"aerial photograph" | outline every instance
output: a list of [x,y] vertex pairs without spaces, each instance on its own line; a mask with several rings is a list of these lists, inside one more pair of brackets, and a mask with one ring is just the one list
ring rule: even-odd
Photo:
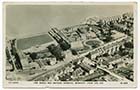
[[49,4],[45,5],[21,4],[23,5],[17,4],[11,5],[5,5],[5,46],[4,50],[5,54],[4,62],[5,62],[4,68],[5,76],[4,75],[5,81],[68,81],[90,81],[94,82],[98,81],[107,82],[121,82],[119,81],[134,82],[135,80],[135,68],[134,49],[134,29],[135,21],[134,8],[132,4],[128,5],[110,5],[112,4],[107,5],[97,4],[98,5],[86,4]]

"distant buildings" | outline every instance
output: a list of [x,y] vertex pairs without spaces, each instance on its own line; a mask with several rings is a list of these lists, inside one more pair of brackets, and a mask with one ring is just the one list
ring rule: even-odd
[[[21,69],[21,71],[24,67],[24,63],[20,62],[20,56],[25,57],[21,60],[27,61],[29,65],[29,70],[32,70],[36,68],[32,63],[34,63],[38,64],[39,68],[46,70],[50,67],[55,67],[55,69],[49,74],[41,77],[45,77],[39,79],[43,80],[46,76],[46,80],[66,81],[75,80],[90,80],[94,78],[99,78],[99,80],[105,80],[104,78],[100,78],[98,77],[106,75],[106,71],[101,68],[114,69],[117,69],[122,67],[131,65],[132,61],[128,63],[124,63],[124,60],[121,60],[121,56],[125,56],[126,55],[131,59],[133,59],[133,37],[132,39],[133,31],[133,18],[132,16],[127,14],[123,14],[121,17],[119,16],[107,18],[88,18],[87,23],[73,26],[69,27],[59,30],[56,28],[51,28],[51,29],[48,33],[55,41],[55,43],[39,46],[37,45],[27,50],[24,50],[24,53],[17,50],[17,48],[13,47],[12,48],[10,54],[8,48],[6,48],[6,53],[8,61],[14,68]],[[128,78],[132,79],[133,75],[131,70],[124,72],[126,71],[117,71],[124,75]],[[10,61],[11,55],[15,56],[14,61]],[[11,44],[11,46],[16,46],[15,45],[14,40]],[[118,60],[117,55],[120,55],[119,59]],[[131,75],[125,75],[131,72]],[[61,65],[57,67],[56,68],[57,65]],[[113,59],[110,57],[114,57]],[[103,68],[97,67],[99,66]]]

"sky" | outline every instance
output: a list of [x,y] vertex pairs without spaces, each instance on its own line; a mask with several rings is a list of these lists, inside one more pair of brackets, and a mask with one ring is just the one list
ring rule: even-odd
[[6,8],[6,35],[9,37],[15,37],[17,38],[26,37],[39,34],[47,33],[50,29],[50,27],[56,27],[59,29],[69,26],[80,24],[82,22],[88,17],[101,16],[112,16],[121,14],[127,12],[133,11],[133,9],[131,5],[7,5]]

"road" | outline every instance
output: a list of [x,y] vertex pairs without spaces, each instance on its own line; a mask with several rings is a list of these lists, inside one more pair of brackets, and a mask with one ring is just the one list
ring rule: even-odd
[[[50,73],[60,69],[62,68],[70,62],[70,61],[78,59],[84,56],[85,54],[86,53],[82,54],[78,57],[79,56],[77,56],[72,59],[68,60],[66,60],[60,63],[53,66],[50,67],[52,68],[44,67],[48,70],[42,72],[42,73],[39,74],[35,76],[28,80],[31,81],[40,80],[38,79]],[[129,80],[124,77],[122,77],[110,71],[109,70],[102,67],[98,65],[97,68],[101,69],[102,70],[115,77],[122,81],[126,81],[130,82],[130,80]],[[77,79],[80,80],[86,80],[92,78],[94,78],[100,75],[92,75],[92,74],[88,76],[83,79],[84,78]]]
[[123,81],[132,82],[124,77],[122,77],[112,72],[107,69],[103,68],[99,66],[96,67],[104,71],[117,78],[122,81]]
[[[46,71],[42,71],[42,73],[40,73],[37,75],[29,79],[29,81],[40,80],[38,79],[50,73],[60,69],[62,68],[70,62],[74,60],[77,60],[83,57],[89,53],[91,51],[75,56],[71,57],[73,56],[69,56],[62,62],[61,62],[58,64],[51,66],[43,68],[47,70]],[[124,77],[122,77],[110,71],[109,70],[102,67],[98,65],[97,68],[98,68],[104,71],[117,78],[122,81],[126,81],[130,82],[130,80],[129,80]],[[94,75],[90,75],[84,79],[82,78],[79,80],[86,80],[92,78],[94,78]],[[96,74],[95,77],[97,77]]]
[[77,57],[79,56],[69,57],[66,58],[70,58],[68,59],[70,60],[66,59],[63,61],[58,63],[58,64],[51,66],[47,66],[42,69],[47,69],[44,71],[41,72],[43,73],[40,73],[37,75],[29,79],[28,80],[28,81],[32,81],[37,80],[43,76],[52,72],[58,70],[62,68],[66,65],[70,63],[71,61],[76,60],[84,56],[82,54],[81,56]]

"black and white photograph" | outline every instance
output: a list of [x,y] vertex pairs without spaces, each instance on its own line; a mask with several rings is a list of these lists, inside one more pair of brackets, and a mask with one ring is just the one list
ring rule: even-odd
[[135,47],[136,45],[135,41],[136,35],[136,3],[4,3],[4,69],[4,75],[3,79],[5,87],[136,87],[136,51]]

